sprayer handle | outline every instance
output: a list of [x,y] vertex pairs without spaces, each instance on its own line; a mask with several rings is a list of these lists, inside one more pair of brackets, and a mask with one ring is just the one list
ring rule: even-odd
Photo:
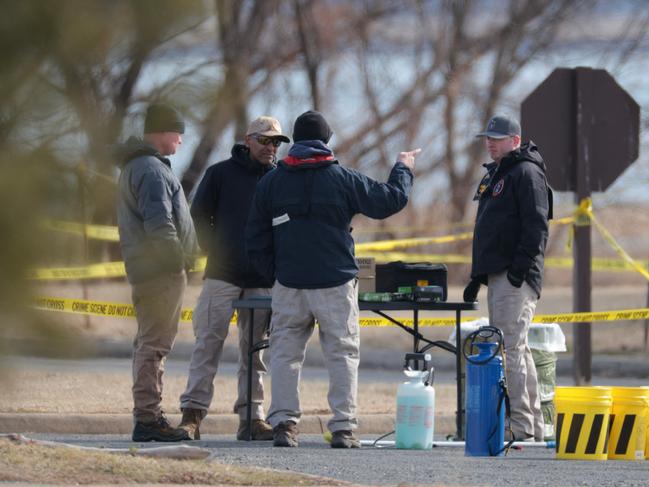
[[[406,353],[405,357],[404,368],[406,369],[410,368],[410,362],[418,363],[419,361],[423,362],[423,370],[428,370],[428,365],[431,360],[431,355],[426,353]],[[413,369],[418,371],[418,368]]]

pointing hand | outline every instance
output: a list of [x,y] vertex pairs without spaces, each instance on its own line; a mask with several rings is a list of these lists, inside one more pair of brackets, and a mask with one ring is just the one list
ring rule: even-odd
[[415,165],[415,158],[421,151],[421,147],[412,151],[400,152],[396,162],[400,162],[407,166],[409,169],[413,170]]

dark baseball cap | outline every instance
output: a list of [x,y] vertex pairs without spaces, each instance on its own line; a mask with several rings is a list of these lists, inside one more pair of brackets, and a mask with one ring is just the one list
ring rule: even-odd
[[500,116],[495,116],[490,119],[485,130],[477,134],[476,137],[506,138],[507,137],[517,135],[521,136],[521,127],[517,120],[506,116],[498,115]]

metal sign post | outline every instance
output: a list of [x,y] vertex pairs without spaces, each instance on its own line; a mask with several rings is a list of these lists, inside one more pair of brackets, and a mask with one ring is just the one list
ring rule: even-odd
[[[592,118],[591,103],[594,94],[592,79],[587,68],[576,68],[575,73],[575,81],[576,137],[574,149],[575,172],[574,176],[575,186],[575,203],[578,207],[581,201],[591,196],[590,180],[591,166],[591,157],[588,144],[590,139],[590,124],[586,122]],[[579,221],[579,215],[574,227],[573,254],[573,312],[589,312],[592,308],[591,289],[592,285],[591,264],[591,230],[590,221]],[[573,330],[573,377],[576,385],[589,385],[592,377],[592,349],[591,322],[575,323]]]

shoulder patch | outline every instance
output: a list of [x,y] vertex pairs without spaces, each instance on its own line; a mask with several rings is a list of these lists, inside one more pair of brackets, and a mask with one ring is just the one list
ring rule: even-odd
[[498,196],[502,193],[504,186],[504,179],[501,179],[494,185],[492,194],[494,197]]

